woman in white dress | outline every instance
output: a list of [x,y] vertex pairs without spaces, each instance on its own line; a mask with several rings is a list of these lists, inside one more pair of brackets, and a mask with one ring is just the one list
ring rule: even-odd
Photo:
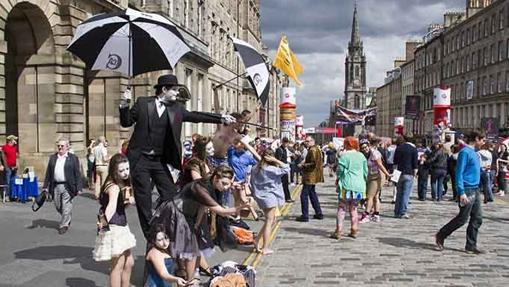
[[127,224],[127,218],[125,212],[125,208],[130,204],[134,204],[134,197],[130,194],[129,163],[127,157],[121,154],[116,154],[111,159],[109,164],[108,175],[103,185],[99,194],[100,210],[100,217],[107,222],[106,226],[102,225],[98,230],[95,247],[93,251],[93,257],[95,261],[107,261],[111,260],[110,286],[115,287],[128,287],[134,262],[131,249],[136,246],[136,241]]

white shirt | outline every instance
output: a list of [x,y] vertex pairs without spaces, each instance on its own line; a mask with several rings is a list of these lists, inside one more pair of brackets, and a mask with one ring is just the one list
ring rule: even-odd
[[95,159],[95,166],[100,165],[100,166],[108,164],[106,160],[107,154],[107,148],[103,146],[105,145],[103,143],[99,143],[95,148],[94,146],[93,152]]
[[393,164],[394,162],[394,158],[396,147],[395,145],[390,145],[387,149],[387,163],[389,164]]
[[57,182],[64,182],[66,181],[65,174],[64,170],[65,162],[68,156],[68,153],[67,153],[63,155],[61,155],[57,154],[57,160],[55,165],[54,174],[54,181]]
[[159,117],[161,117],[166,108],[164,104],[160,99],[159,97],[156,97],[155,101],[158,114]]
[[485,169],[485,168],[489,169],[491,167],[492,159],[492,155],[490,151],[482,149],[478,151],[478,153],[480,160],[481,169]]

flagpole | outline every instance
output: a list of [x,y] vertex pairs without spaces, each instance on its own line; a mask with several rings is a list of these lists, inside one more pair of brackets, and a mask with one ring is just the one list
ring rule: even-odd
[[220,83],[212,88],[214,89],[215,90],[221,87],[226,84],[235,80],[246,75],[247,73],[248,72],[243,72],[245,73],[240,74],[233,78],[224,82]]
[[239,122],[239,123],[247,125],[249,125],[257,127],[264,129],[267,129],[277,131],[277,129],[271,127],[260,125],[262,124],[258,124],[246,122]]

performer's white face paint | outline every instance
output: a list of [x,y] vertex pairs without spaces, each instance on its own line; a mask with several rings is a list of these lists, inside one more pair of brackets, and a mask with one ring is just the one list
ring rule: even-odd
[[169,246],[169,239],[166,233],[162,232],[158,232],[156,235],[155,244],[157,248],[162,249],[167,249]]
[[208,142],[206,146],[206,152],[208,156],[213,156],[214,154],[214,147],[212,142]]
[[119,178],[123,180],[127,180],[129,178],[130,172],[129,163],[127,162],[123,162],[118,165],[117,173]]
[[178,93],[179,95],[178,88],[179,87],[172,87],[169,89],[168,89],[165,87],[162,88],[163,96],[166,100],[171,102],[176,101],[177,97]]
[[233,180],[227,177],[219,178],[216,177],[214,181],[214,185],[215,189],[221,192],[222,192],[229,189],[231,187],[232,183]]

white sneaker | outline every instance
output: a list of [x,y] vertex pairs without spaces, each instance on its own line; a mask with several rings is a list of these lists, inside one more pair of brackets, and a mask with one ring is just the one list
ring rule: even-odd
[[360,223],[367,223],[371,221],[370,218],[370,216],[368,215],[363,215],[359,222]]
[[374,215],[371,217],[371,221],[374,222],[380,222],[381,220],[379,215]]

